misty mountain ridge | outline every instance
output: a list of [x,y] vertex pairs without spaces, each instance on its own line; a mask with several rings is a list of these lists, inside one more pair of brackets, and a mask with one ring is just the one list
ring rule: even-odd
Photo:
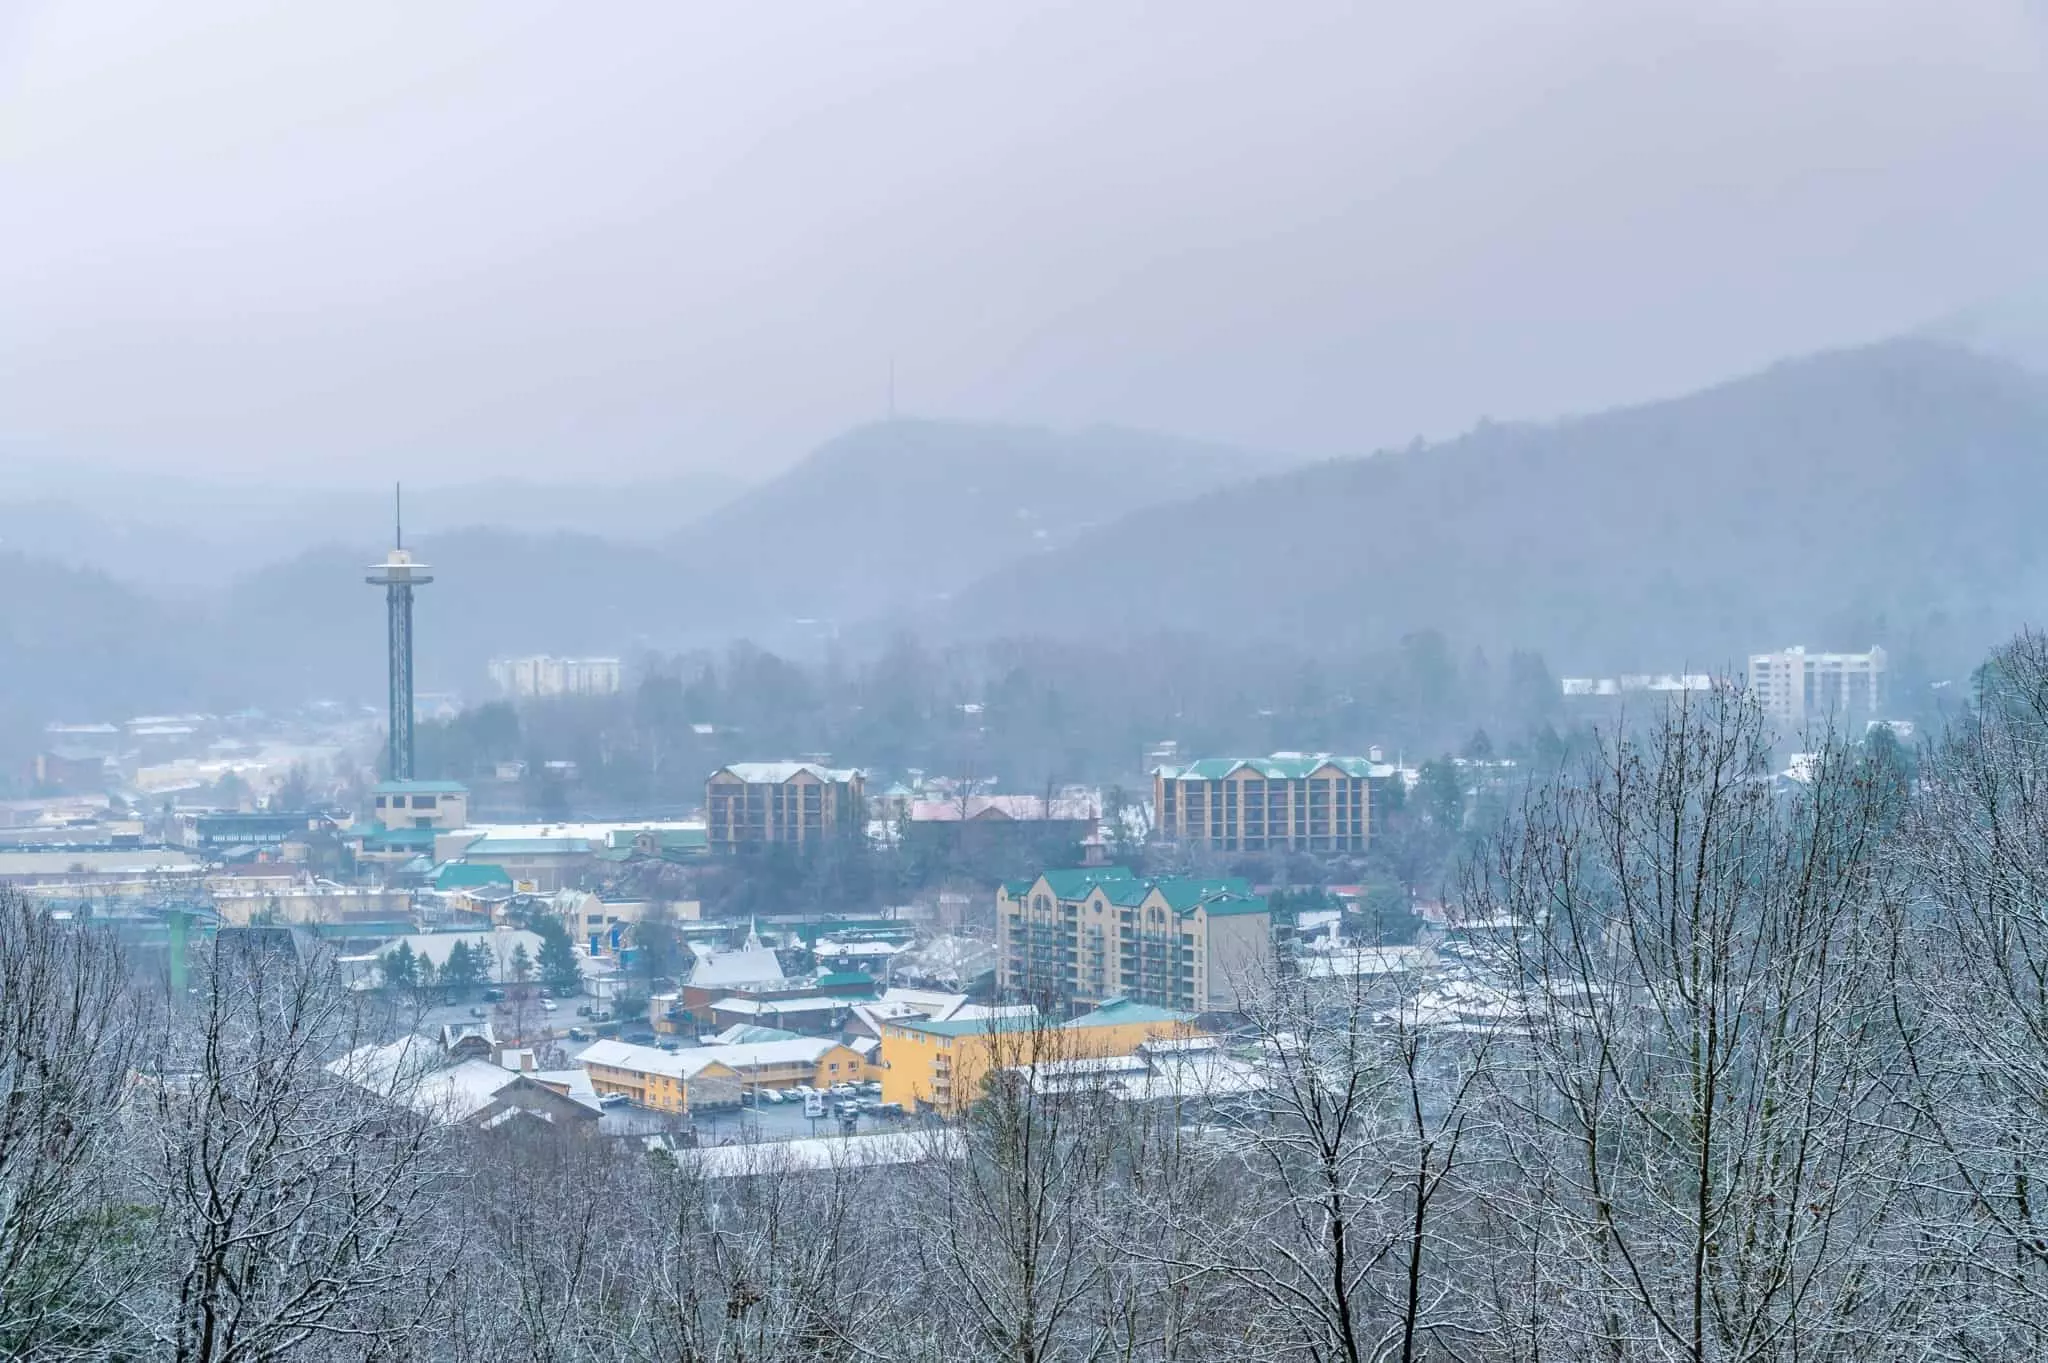
[[[695,524],[650,543],[569,531],[490,526],[412,533],[412,492],[407,493],[408,543],[436,574],[418,596],[417,670],[422,688],[480,693],[487,658],[536,652],[618,655],[720,645],[741,634],[774,647],[802,647],[835,628],[880,618],[917,602],[933,583],[964,585],[1021,554],[1047,551],[1149,499],[1185,495],[1276,465],[1274,459],[1162,436],[1102,429],[1074,434],[947,422],[899,422],[855,429]],[[221,631],[247,661],[249,679],[270,697],[379,694],[381,598],[363,584],[364,566],[383,554],[383,542],[365,535],[350,545],[323,543],[238,578],[211,603]],[[343,653],[334,643],[344,622],[360,646]]]
[[[1178,632],[1239,649],[1269,641],[1331,657],[1435,628],[1460,647],[1539,648],[1557,673],[1719,668],[1767,646],[1888,647],[1957,668],[2038,612],[2048,577],[2033,510],[2048,493],[2048,379],[1962,349],[1911,339],[1795,360],[1686,397],[1540,425],[1487,425],[1450,442],[1289,468],[1272,458],[1141,433],[904,422],[857,429],[694,524],[648,542],[562,531],[471,527],[407,537],[437,575],[418,604],[420,688],[482,695],[486,659],[521,652],[640,654],[751,639],[771,648],[802,648],[841,628],[864,635],[908,622],[937,642],[1019,634],[1065,641]],[[18,714],[80,717],[145,704],[290,704],[317,696],[373,701],[381,695],[382,599],[362,578],[387,543],[380,521],[349,545],[323,544],[246,574],[190,606],[165,606],[104,575],[0,551],[0,588],[15,605],[6,639]]]
[[2036,512],[2048,486],[2048,379],[2001,361],[1930,341],[1905,340],[1799,359],[1685,397],[1541,425],[1489,425],[1445,443],[1321,463],[1135,514],[1076,540],[1056,562],[1002,568],[963,594],[945,620],[949,629],[981,635],[1182,629],[1342,648],[1432,627],[1466,644],[1541,648],[1558,671],[1719,667],[1767,646],[1863,647],[1875,640],[1968,657],[2023,621],[2037,619],[2048,572]]
[[[394,511],[391,487],[358,487],[309,491],[256,484],[225,484],[156,475],[130,476],[84,466],[66,469],[28,462],[0,471],[0,549],[12,549],[77,568],[100,571],[154,594],[193,599],[216,592],[231,578],[287,562],[312,545],[390,543]],[[405,531],[413,540],[486,525],[521,532],[585,534],[625,542],[653,542],[732,500],[746,484],[726,474],[674,475],[630,484],[540,483],[508,478],[404,488]]]
[[1226,486],[1289,463],[1280,457],[1154,433],[1102,427],[1063,432],[1034,427],[907,419],[861,426],[826,443],[798,464],[671,538],[665,547],[684,580],[711,588],[698,603],[700,622],[744,631],[766,621],[801,617],[842,625],[945,599],[993,569],[1015,560],[1054,556],[1078,538],[1141,507]]

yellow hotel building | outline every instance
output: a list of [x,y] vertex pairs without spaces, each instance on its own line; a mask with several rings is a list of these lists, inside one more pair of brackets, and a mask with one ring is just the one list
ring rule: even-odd
[[906,1111],[930,1110],[946,1116],[958,1115],[980,1095],[987,1077],[995,1070],[1018,1065],[1130,1056],[1145,1042],[1205,1035],[1189,1014],[1116,999],[1065,1023],[1052,1023],[1032,1011],[956,1020],[901,1019],[884,1024],[880,1050],[883,1102],[900,1104]]
[[819,1088],[867,1079],[867,1064],[860,1054],[844,1044],[822,1038],[798,1038],[793,1040],[684,1048],[676,1051],[615,1041],[598,1041],[581,1053],[580,1061],[598,1094],[622,1094],[638,1104],[658,1110],[686,1114],[697,1109],[723,1109],[739,1106],[742,1092],[807,1084]]

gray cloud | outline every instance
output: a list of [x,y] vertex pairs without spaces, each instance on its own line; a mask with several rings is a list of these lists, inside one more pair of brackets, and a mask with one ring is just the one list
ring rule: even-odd
[[545,6],[513,4],[16,4],[0,12],[0,446],[20,452],[311,482],[505,473],[573,477],[772,467],[881,406],[892,355],[905,407],[931,414],[1147,425],[1307,453],[1347,452],[1495,417],[1535,416],[1676,390],[1800,349],[1897,331],[2020,283],[2048,226],[2048,54],[2039,7],[2022,0],[1673,4],[1556,0],[1472,6],[1241,3]]

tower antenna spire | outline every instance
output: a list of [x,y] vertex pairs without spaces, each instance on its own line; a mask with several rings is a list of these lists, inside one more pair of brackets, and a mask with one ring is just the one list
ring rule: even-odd
[[394,546],[402,549],[403,545],[402,518],[402,483],[394,482],[394,511],[395,531]]

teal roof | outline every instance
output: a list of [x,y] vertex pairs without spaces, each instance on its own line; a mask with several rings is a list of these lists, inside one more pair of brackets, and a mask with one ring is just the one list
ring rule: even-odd
[[1269,780],[1303,780],[1324,767],[1334,767],[1348,777],[1365,778],[1370,776],[1372,765],[1367,758],[1323,754],[1289,754],[1268,757],[1204,758],[1180,767],[1166,766],[1157,769],[1167,779],[1220,780],[1243,768]]
[[466,850],[469,854],[481,853],[498,855],[587,854],[591,846],[585,839],[573,837],[498,838],[488,835],[472,843]]
[[495,885],[511,885],[512,879],[502,866],[489,863],[474,863],[457,861],[444,863],[434,871],[431,878],[435,889],[442,890],[481,887]]
[[1151,1023],[1193,1023],[1194,1015],[1169,1009],[1133,1002],[1119,997],[1105,1001],[1094,1010],[1071,1020],[1063,1025],[1072,1028]]
[[838,971],[820,975],[815,982],[816,986],[823,988],[862,986],[872,986],[875,982],[874,978],[865,972],[853,971]]
[[371,793],[375,795],[407,794],[450,795],[468,795],[468,788],[460,782],[445,780],[408,780],[404,781],[386,781],[373,786]]
[[[1210,916],[1267,912],[1267,900],[1253,893],[1249,880],[1235,877],[1176,877],[1140,878],[1124,867],[1046,871],[1042,877],[1060,901],[1083,901],[1099,887],[1111,902],[1123,907],[1135,907],[1156,889],[1175,913],[1185,915],[1200,908]],[[1036,882],[1011,882],[1004,887],[1013,899],[1028,893]]]

